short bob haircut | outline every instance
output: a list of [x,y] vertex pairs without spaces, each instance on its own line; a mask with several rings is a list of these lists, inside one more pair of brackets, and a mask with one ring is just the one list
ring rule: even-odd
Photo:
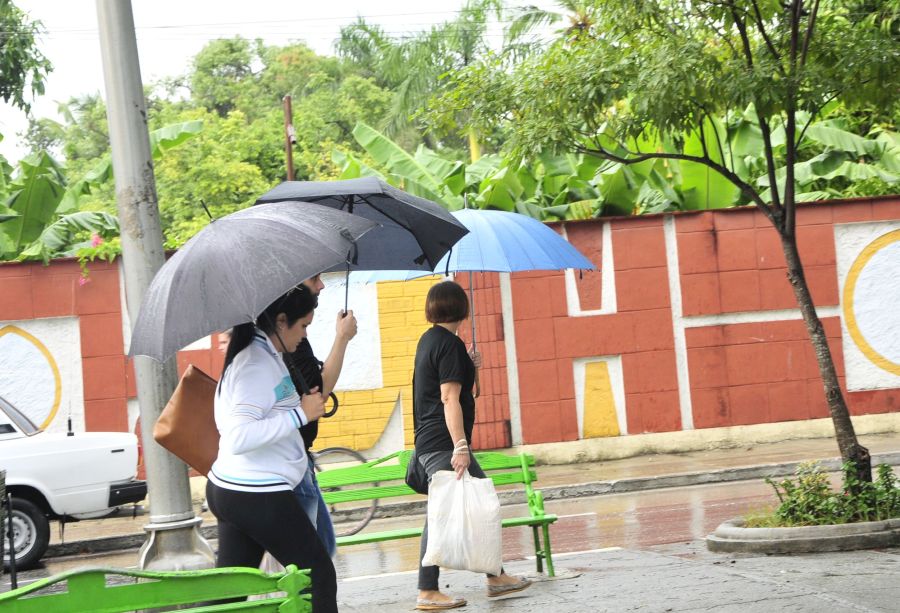
[[427,321],[434,324],[459,322],[465,320],[469,313],[469,303],[467,295],[461,286],[452,281],[443,281],[432,286],[427,294],[425,306],[425,313]]

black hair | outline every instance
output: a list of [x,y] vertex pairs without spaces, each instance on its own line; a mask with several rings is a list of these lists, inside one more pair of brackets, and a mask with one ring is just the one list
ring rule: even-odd
[[425,308],[426,319],[431,323],[449,323],[461,321],[467,318],[469,311],[469,302],[466,293],[461,286],[452,281],[443,281],[432,286],[427,294]]
[[300,284],[287,292],[272,303],[259,315],[255,323],[245,323],[234,326],[231,331],[231,337],[226,351],[222,375],[223,379],[228,368],[238,353],[251,344],[256,329],[267,335],[272,334],[275,330],[275,322],[279,314],[285,314],[288,326],[292,326],[300,319],[308,315],[317,307],[317,298],[305,285]]

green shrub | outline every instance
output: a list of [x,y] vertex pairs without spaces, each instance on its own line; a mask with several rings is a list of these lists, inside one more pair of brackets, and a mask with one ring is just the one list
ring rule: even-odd
[[884,520],[900,516],[900,487],[891,467],[885,464],[877,466],[877,477],[871,482],[859,481],[853,462],[847,462],[842,466],[843,484],[841,491],[833,491],[828,476],[818,463],[804,463],[797,468],[796,479],[786,478],[778,483],[767,477],[766,482],[774,488],[780,504],[769,516],[754,515],[747,518],[747,527],[782,527],[822,525]]

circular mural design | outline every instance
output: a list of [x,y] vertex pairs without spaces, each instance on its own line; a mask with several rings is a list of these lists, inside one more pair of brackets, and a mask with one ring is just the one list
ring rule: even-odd
[[866,246],[853,263],[847,275],[843,293],[843,312],[846,328],[854,342],[867,359],[879,367],[893,374],[900,375],[900,334],[887,332],[900,330],[900,285],[896,278],[900,265],[900,230],[894,230],[877,238]]
[[7,325],[0,329],[0,395],[19,409],[41,428],[47,427],[53,420],[60,406],[62,389],[60,373],[56,362],[49,350],[39,339],[18,327]]

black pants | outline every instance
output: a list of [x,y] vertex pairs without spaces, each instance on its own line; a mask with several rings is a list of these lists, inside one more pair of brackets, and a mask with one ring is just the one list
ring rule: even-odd
[[[426,515],[425,526],[421,537],[420,554],[420,562],[418,576],[418,589],[425,591],[439,591],[440,566],[422,566],[421,562],[427,550],[428,527],[427,514]],[[420,454],[416,453],[416,460],[420,462],[424,468],[430,482],[433,474],[441,470],[454,471],[451,463],[452,455],[451,451],[433,452]],[[474,455],[470,451],[470,462],[468,471],[471,476],[477,478],[486,478],[485,474],[478,463]],[[487,577],[494,577],[490,573]]]
[[292,491],[256,493],[236,491],[219,487],[211,482],[207,482],[207,499],[210,509],[218,520],[218,546],[217,567],[229,567],[233,566],[258,568],[265,551],[269,551],[283,566],[294,564],[302,569],[311,568],[312,609],[316,613],[337,612],[336,596],[337,592],[336,572],[332,561],[309,520]]

